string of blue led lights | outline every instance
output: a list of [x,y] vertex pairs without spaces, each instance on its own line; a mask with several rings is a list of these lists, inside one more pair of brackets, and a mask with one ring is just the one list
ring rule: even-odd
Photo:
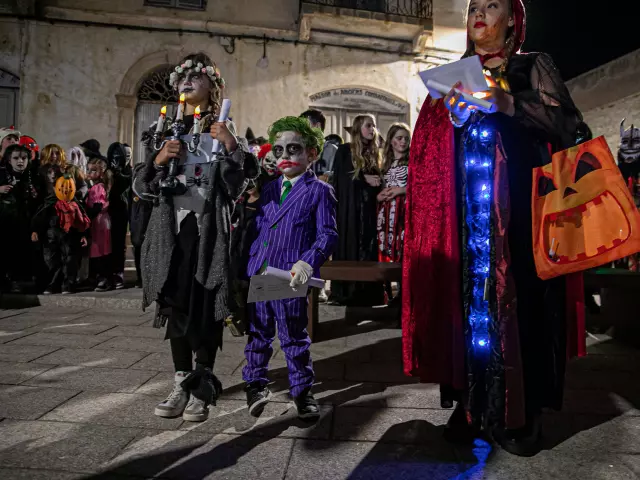
[[490,276],[491,260],[491,203],[494,153],[491,148],[492,140],[491,130],[471,125],[465,142],[466,194],[466,221],[468,228],[468,234],[467,245],[470,279],[472,286],[472,295],[468,317],[468,321],[472,331],[472,344],[475,350],[486,350],[490,345],[489,325],[490,319],[490,307],[488,299],[488,280]]

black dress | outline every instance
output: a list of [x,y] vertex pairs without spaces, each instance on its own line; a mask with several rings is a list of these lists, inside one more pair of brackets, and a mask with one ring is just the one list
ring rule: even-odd
[[[468,388],[466,395],[467,407],[475,421],[498,427],[518,427],[546,408],[561,409],[567,353],[566,330],[565,277],[544,281],[537,276],[533,253],[531,193],[533,169],[551,162],[550,150],[559,151],[575,144],[577,131],[582,119],[551,59],[545,54],[513,55],[505,72],[515,103],[515,115],[511,117],[500,113],[489,115],[474,113],[464,127],[456,130],[456,146],[463,269],[463,291]],[[474,182],[496,188],[491,194],[487,237],[481,243],[477,242],[477,227],[473,211]],[[479,155],[484,155],[493,170],[486,181],[477,182],[479,168],[469,167]],[[482,326],[477,317],[487,317],[487,325]],[[475,267],[486,260],[487,270]],[[506,169],[505,182],[497,180]],[[486,143],[478,140],[486,135]],[[486,259],[482,260],[482,251],[486,252]]]
[[[339,238],[338,246],[332,260],[339,261],[378,261],[377,238],[377,196],[380,191],[380,187],[372,187],[364,179],[365,174],[380,175],[377,171],[361,171],[357,178],[353,178],[354,167],[352,162],[351,143],[340,145],[335,155],[332,180],[338,202],[337,209],[337,222]],[[384,303],[384,285],[375,283],[363,282],[343,282],[333,281],[331,285],[331,301],[350,306],[365,306],[380,305]]]

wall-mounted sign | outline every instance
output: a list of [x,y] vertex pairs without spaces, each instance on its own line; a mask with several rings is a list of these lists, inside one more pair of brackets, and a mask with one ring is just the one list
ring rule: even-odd
[[390,94],[369,88],[351,87],[346,87],[323,91],[310,96],[310,104],[315,107],[338,108],[358,110],[365,114],[367,111],[386,112],[396,114],[406,114],[409,110],[409,104],[405,101]]

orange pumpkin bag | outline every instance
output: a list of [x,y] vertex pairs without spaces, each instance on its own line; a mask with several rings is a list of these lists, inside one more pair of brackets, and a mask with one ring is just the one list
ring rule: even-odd
[[543,280],[600,266],[640,251],[640,215],[605,140],[602,136],[552,155],[552,163],[533,169],[532,210],[534,257],[538,276]]

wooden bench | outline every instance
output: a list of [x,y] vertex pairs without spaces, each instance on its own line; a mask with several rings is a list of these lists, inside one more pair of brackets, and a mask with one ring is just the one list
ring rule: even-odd
[[[400,263],[358,262],[356,261],[329,261],[322,266],[320,272],[322,280],[362,282],[375,282],[380,283],[401,281],[402,275],[402,267]],[[319,314],[318,301],[319,289],[312,288],[310,293],[308,309],[308,330],[310,338],[313,340],[319,321]]]
[[600,313],[602,324],[614,327],[614,336],[617,340],[640,348],[640,273],[619,269],[601,268],[585,272],[584,276],[585,288],[588,294],[594,290],[601,290],[601,304]]

